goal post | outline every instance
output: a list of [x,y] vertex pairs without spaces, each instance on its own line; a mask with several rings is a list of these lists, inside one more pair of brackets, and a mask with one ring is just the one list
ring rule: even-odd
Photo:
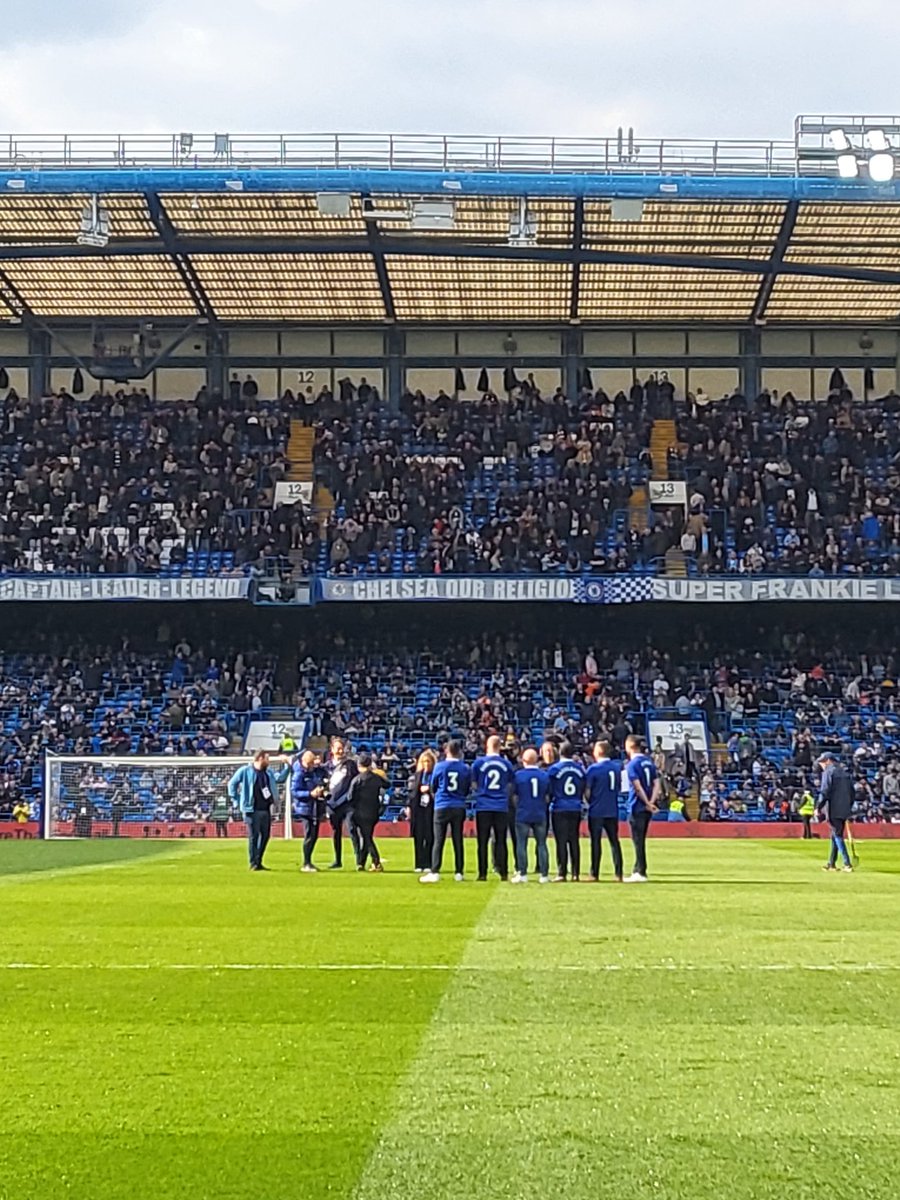
[[[245,834],[242,816],[228,796],[227,785],[236,769],[249,763],[249,756],[89,756],[57,755],[46,753],[44,779],[43,832],[46,838],[128,837],[133,838],[223,838]],[[290,777],[278,789],[273,805],[273,836],[291,838]]]

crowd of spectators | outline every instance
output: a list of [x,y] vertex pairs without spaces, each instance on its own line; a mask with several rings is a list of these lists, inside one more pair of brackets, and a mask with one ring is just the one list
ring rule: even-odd
[[745,815],[793,820],[804,790],[814,786],[816,757],[825,749],[834,749],[855,771],[860,819],[900,819],[900,702],[897,697],[899,661],[891,654],[860,654],[842,649],[839,639],[817,643],[805,635],[760,630],[753,650],[720,650],[700,627],[690,638],[614,649],[534,642],[523,634],[399,641],[367,633],[357,638],[334,635],[327,656],[301,645],[295,708],[321,736],[341,735],[377,753],[399,789],[418,750],[457,735],[471,757],[480,752],[488,735],[496,732],[510,749],[549,737],[587,749],[596,738],[606,738],[620,752],[629,732],[648,733],[647,721],[657,713],[676,720],[705,719],[710,732],[710,756],[679,744],[660,755],[671,793],[697,782],[700,819],[713,820]]
[[242,737],[244,717],[271,704],[274,696],[276,660],[259,646],[217,655],[191,646],[183,636],[173,640],[164,625],[154,647],[133,648],[127,640],[116,646],[66,640],[61,633],[53,650],[38,653],[0,652],[0,819],[13,817],[17,806],[27,805],[31,815],[36,814],[46,751],[78,755],[206,755],[227,753],[233,736]]
[[145,390],[74,396],[66,391],[32,401],[9,389],[0,403],[0,573],[155,574],[184,567],[197,554],[216,554],[215,567],[221,571],[257,571],[268,556],[306,548],[310,568],[317,554],[317,527],[296,508],[272,509],[272,488],[285,474],[289,418],[283,405],[259,401],[254,382],[226,400],[202,390],[189,402],[155,404]]
[[[333,573],[424,574],[610,569],[626,569],[646,557],[642,531],[626,529],[621,519],[635,483],[647,478],[649,425],[642,386],[612,399],[602,391],[584,387],[577,401],[570,402],[559,389],[549,398],[528,378],[502,397],[489,392],[476,399],[405,392],[395,413],[383,407],[373,389],[330,403],[317,414],[316,472],[337,502],[328,529],[328,567]],[[605,535],[620,534],[608,551]]]
[[698,572],[813,575],[895,573],[900,572],[900,396],[893,392],[873,401],[855,399],[836,370],[827,400],[802,404],[791,395],[765,391],[750,403],[739,393],[713,403],[692,397],[678,411],[678,445],[670,450],[670,470],[675,477],[687,478],[690,501],[682,548],[694,558]]

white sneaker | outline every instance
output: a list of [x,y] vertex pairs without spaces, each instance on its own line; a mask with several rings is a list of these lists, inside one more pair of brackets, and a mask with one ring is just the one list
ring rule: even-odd
[[510,882],[513,884],[521,884],[527,882],[527,877],[519,873],[515,873],[511,878]]
[[545,876],[540,876],[539,881],[540,884],[548,884],[552,881],[549,876],[543,875]]
[[419,876],[419,882],[423,884],[435,884],[439,882],[440,878],[439,874],[430,871],[426,871]]
[[454,876],[454,880],[457,882],[464,882],[464,875],[461,873],[456,873]]
[[644,883],[648,881],[647,877],[636,872],[635,872],[630,876],[625,878],[624,883]]

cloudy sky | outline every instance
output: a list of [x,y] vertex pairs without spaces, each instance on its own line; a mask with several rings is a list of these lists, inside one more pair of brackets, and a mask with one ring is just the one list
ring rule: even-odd
[[638,136],[790,138],[795,113],[889,113],[897,109],[896,64],[900,24],[893,0],[553,0],[146,0],[0,0],[0,24],[4,43],[0,133],[103,132],[419,132],[605,135],[632,124]]

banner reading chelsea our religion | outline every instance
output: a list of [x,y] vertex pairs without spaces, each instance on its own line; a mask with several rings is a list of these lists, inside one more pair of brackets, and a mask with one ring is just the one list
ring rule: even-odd
[[0,601],[153,601],[220,601],[245,599],[249,592],[249,580],[245,577],[168,579],[153,577],[107,577],[44,577],[0,578]]
[[900,578],[722,577],[702,579],[673,579],[644,576],[622,576],[583,578],[545,576],[487,577],[448,576],[362,579],[325,579],[320,582],[322,601],[354,602],[429,601],[539,602],[610,604],[650,602],[729,603],[776,601],[900,601]]

